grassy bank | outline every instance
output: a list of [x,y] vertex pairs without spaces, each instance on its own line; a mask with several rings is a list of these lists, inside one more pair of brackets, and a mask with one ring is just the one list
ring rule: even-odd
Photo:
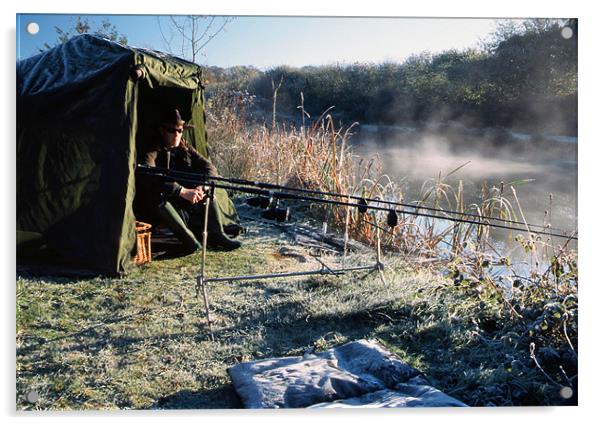
[[[435,386],[470,405],[559,404],[559,387],[547,381],[544,375],[531,364],[528,336],[516,333],[520,326],[501,305],[484,302],[455,287],[452,280],[426,268],[414,268],[397,258],[386,257],[385,283],[373,272],[343,276],[212,284],[209,291],[216,341],[209,338],[202,300],[194,295],[195,277],[199,270],[199,256],[193,256],[152,262],[119,279],[100,278],[74,279],[20,275],[17,284],[17,408],[22,409],[74,409],[241,408],[227,374],[227,368],[241,361],[279,356],[301,355],[310,348],[320,351],[358,338],[375,338],[403,359],[423,371]],[[243,248],[232,253],[211,252],[208,257],[208,274],[214,276],[300,269],[312,266],[310,255],[283,234],[267,238],[260,235],[246,234]],[[309,261],[301,263],[298,256],[282,256],[281,247],[289,246]],[[29,403],[25,396],[33,390],[40,396],[36,403]],[[349,261],[361,263],[373,260],[355,256]]]

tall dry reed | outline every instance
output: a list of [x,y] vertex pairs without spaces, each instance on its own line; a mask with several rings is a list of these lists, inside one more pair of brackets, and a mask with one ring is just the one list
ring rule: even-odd
[[[577,253],[568,243],[558,244],[558,240],[529,232],[511,235],[524,250],[529,260],[514,264],[507,252],[502,252],[492,243],[489,226],[447,221],[398,212],[399,222],[394,228],[387,227],[387,212],[361,213],[355,208],[315,204],[309,212],[336,230],[343,231],[347,223],[350,237],[375,245],[378,231],[385,249],[407,258],[410,263],[438,264],[442,271],[449,273],[454,285],[485,302],[495,302],[506,307],[510,317],[533,338],[532,344],[564,346],[576,351],[577,315]],[[378,156],[368,159],[355,157],[349,143],[354,127],[344,128],[337,126],[329,109],[307,126],[308,115],[301,104],[299,124],[269,125],[275,122],[274,116],[266,123],[252,123],[246,119],[251,105],[244,96],[216,98],[208,112],[212,158],[223,175],[330,192],[403,202],[407,202],[401,186],[382,173],[382,166]],[[524,223],[523,227],[528,230],[514,187],[503,183],[492,186],[482,185],[480,203],[465,204],[464,186],[461,180],[455,187],[448,183],[449,177],[462,167],[424,183],[418,200],[413,203],[417,212],[426,207],[457,211],[484,217],[495,217]],[[454,216],[443,211],[440,216]],[[551,210],[544,215],[551,218]]]

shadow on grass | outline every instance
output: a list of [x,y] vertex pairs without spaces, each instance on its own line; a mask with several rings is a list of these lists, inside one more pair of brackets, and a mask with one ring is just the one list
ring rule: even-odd
[[[101,323],[87,327],[79,331],[49,339],[43,338],[35,338],[38,340],[30,344],[17,349],[17,356],[26,355],[40,348],[44,345],[50,343],[63,341],[72,338],[95,337],[102,338],[102,334],[98,330],[104,328],[108,325],[122,323],[136,317],[143,316],[153,311],[151,310],[153,309],[147,308],[131,314],[114,317],[109,317],[102,321]],[[94,344],[91,345],[86,345],[85,348],[89,350],[93,349]],[[70,351],[76,350],[75,348],[67,350]],[[49,326],[45,325],[45,329]]]
[[233,385],[225,385],[211,390],[200,392],[196,392],[189,390],[182,390],[173,394],[159,398],[151,408],[166,409],[242,409],[243,405],[237,395]]
[[[262,290],[256,302],[246,302],[241,309],[235,297],[212,304],[212,316],[225,318],[227,325],[219,318],[214,326],[216,349],[205,353],[209,362],[218,361],[220,368],[232,366],[241,361],[287,356],[299,356],[311,349],[321,351],[346,342],[364,338],[377,339],[427,375],[435,386],[471,405],[484,405],[488,403],[512,405],[537,405],[555,403],[559,400],[543,399],[535,389],[540,380],[531,385],[523,381],[538,377],[538,371],[533,372],[526,340],[521,340],[518,350],[506,347],[500,339],[520,325],[512,317],[493,317],[484,309],[469,317],[452,317],[444,306],[434,309],[424,300],[402,304],[388,301],[378,305],[362,305],[345,313],[335,314],[326,311],[311,316],[310,299],[341,289],[336,280],[329,283],[320,277],[290,286],[271,286],[261,282],[246,282],[240,286],[253,291]],[[208,343],[210,337],[201,302],[189,312],[196,316],[191,330],[178,332],[178,327],[143,336],[128,336],[103,326],[128,321],[137,316],[149,315],[145,319],[156,321],[162,318],[154,314],[154,309],[145,309],[129,315],[110,315],[98,325],[49,340],[36,339],[17,350],[17,357],[31,356],[33,369],[22,375],[50,376],[60,370],[61,363],[55,351],[94,354],[109,346],[121,357],[151,347],[162,347],[164,342]],[[203,391],[183,390],[157,400],[154,408],[164,409],[242,408],[231,384]],[[523,364],[525,375],[503,370],[514,359],[508,359],[508,353]],[[69,344],[44,350],[42,345],[70,339]],[[279,295],[290,291],[296,299],[278,299]],[[576,397],[567,404],[576,404]],[[298,299],[295,292],[302,292]]]
[[[260,311],[251,311],[244,315],[235,325],[214,330],[216,340],[224,340],[230,343],[238,342],[245,343],[246,337],[245,330],[261,328],[262,337],[250,350],[264,354],[256,358],[277,356],[300,355],[311,347],[320,351],[326,347],[316,345],[324,344],[337,345],[337,341],[350,341],[358,339],[376,337],[375,328],[382,323],[382,318],[377,314],[383,307],[377,307],[343,315],[325,315],[314,317],[310,317],[303,302],[295,301],[276,305],[264,312]],[[208,335],[209,331],[206,322],[202,321],[199,327],[199,332]],[[317,344],[320,339],[321,343]]]

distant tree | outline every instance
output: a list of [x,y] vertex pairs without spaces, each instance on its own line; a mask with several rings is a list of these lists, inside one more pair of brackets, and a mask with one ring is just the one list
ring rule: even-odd
[[231,17],[223,17],[220,19],[214,16],[188,15],[189,16],[179,16],[157,17],[160,31],[164,44],[165,49],[172,54],[176,54],[195,63],[205,47],[209,43],[221,32],[225,30],[226,26],[235,18]]
[[548,32],[566,25],[571,26],[574,20],[566,19],[544,19],[535,18],[531,19],[520,20],[512,19],[504,19],[496,20],[496,27],[494,31],[489,34],[487,38],[481,41],[481,48],[491,53],[495,52],[500,44],[514,37],[521,37],[527,34],[535,34]]
[[330,113],[337,118],[352,121],[389,124],[419,124],[433,120],[441,122],[459,120],[474,126],[503,126],[521,128],[554,127],[569,134],[575,134],[577,121],[577,48],[578,20],[541,20],[514,20],[500,21],[498,27],[491,37],[488,48],[449,50],[435,54],[427,52],[417,53],[401,63],[390,62],[378,64],[360,63],[302,67],[278,66],[265,71],[231,68],[226,70],[210,69],[222,87],[248,90],[267,111],[275,89],[272,82],[278,83],[278,111],[282,116],[298,117],[300,93],[304,95],[304,109],[314,117],[332,106],[337,107]]
[[83,34],[91,34],[105,38],[123,45],[127,45],[128,41],[127,36],[119,32],[115,25],[111,23],[108,19],[103,20],[96,28],[93,32],[92,27],[88,19],[89,18],[83,18],[78,16],[74,25],[68,28],[61,28],[55,25],[54,30],[57,35],[57,41],[53,46],[45,42],[43,48],[39,49],[41,52],[49,49],[55,46],[67,42],[72,36]]

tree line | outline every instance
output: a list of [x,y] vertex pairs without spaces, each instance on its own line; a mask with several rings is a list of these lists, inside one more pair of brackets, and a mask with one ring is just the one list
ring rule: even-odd
[[[209,97],[248,93],[264,111],[272,110],[274,93],[277,87],[277,108],[280,118],[300,117],[301,94],[303,94],[303,108],[314,118],[334,106],[330,113],[341,121],[393,125],[417,125],[433,122],[461,121],[470,126],[497,126],[574,135],[577,131],[577,54],[578,24],[576,19],[532,19],[523,21],[500,21],[496,30],[479,48],[447,51],[438,54],[418,53],[402,62],[339,64],[301,67],[279,66],[265,71],[249,66],[238,66],[229,68],[205,67]],[[172,54],[172,44],[183,45],[181,54],[194,60],[195,49],[205,47],[230,21],[226,18],[214,29],[214,18],[202,16],[168,17],[167,28],[160,27],[166,45]],[[92,33],[126,45],[127,37],[105,18],[94,30],[87,17],[77,17],[77,21],[69,29],[55,28],[57,45],[77,34]],[[52,47],[45,43],[43,50]]]
[[499,25],[496,31],[479,48],[464,50],[450,50],[439,54],[419,53],[400,63],[389,62],[380,64],[362,63],[300,67],[280,66],[264,71],[251,67],[240,66],[225,69],[216,67],[206,68],[205,75],[210,87],[209,94],[220,92],[246,92],[266,101],[273,98],[274,88],[278,87],[278,111],[285,116],[300,116],[301,92],[304,99],[304,109],[314,117],[332,106],[334,116],[348,122],[373,123],[395,125],[418,125],[429,122],[462,121],[471,126],[501,126],[576,135],[577,123],[577,47],[578,29],[577,20],[531,20],[518,24],[511,21]]

